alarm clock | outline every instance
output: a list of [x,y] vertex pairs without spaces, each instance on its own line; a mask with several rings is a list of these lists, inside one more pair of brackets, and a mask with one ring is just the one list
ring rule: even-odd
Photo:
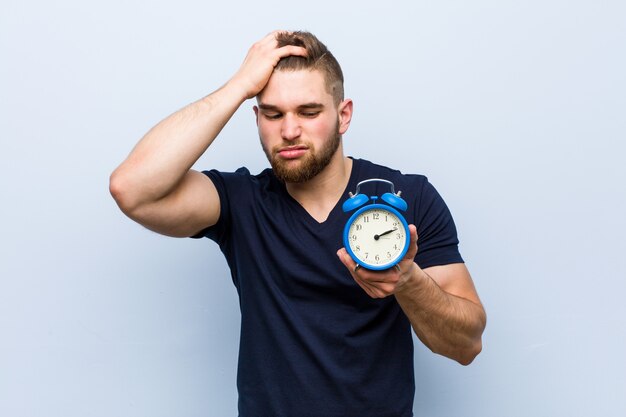
[[[410,234],[407,222],[400,211],[406,211],[407,203],[400,197],[401,192],[396,193],[392,182],[382,179],[375,178],[362,181],[357,184],[355,195],[349,192],[349,197],[342,205],[344,213],[359,209],[351,215],[344,228],[343,237],[344,245],[348,253],[357,264],[357,269],[361,267],[371,270],[384,270],[396,266],[404,257],[409,247],[410,241]],[[378,196],[368,196],[360,193],[360,187],[364,184],[371,182],[382,182],[390,185],[390,192],[382,194],[381,199],[384,204],[380,203]]]

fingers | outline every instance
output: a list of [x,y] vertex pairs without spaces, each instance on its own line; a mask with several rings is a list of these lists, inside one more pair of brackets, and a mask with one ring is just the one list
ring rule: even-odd
[[400,281],[400,273],[395,267],[384,271],[371,271],[364,268],[360,268],[356,269],[357,264],[350,256],[343,247],[337,253],[340,260],[350,273],[357,284],[372,298],[384,298],[394,293],[397,286]]
[[345,249],[346,248],[342,248],[338,250],[337,255],[339,259],[349,271],[355,272],[355,269],[357,265],[355,261],[350,257]]
[[296,56],[306,56],[307,52],[305,48],[292,45],[287,45],[279,48],[276,36],[283,31],[274,31],[267,35],[262,39],[252,45],[247,54],[240,68],[231,80],[239,87],[237,91],[242,91],[246,98],[251,98],[257,95],[267,84],[273,72],[275,67],[282,58],[293,55]]
[[364,268],[356,268],[357,264],[351,257],[344,248],[340,249],[337,253],[340,260],[348,270],[355,281],[371,298],[384,298],[397,292],[407,281],[417,266],[414,261],[418,248],[417,244],[418,238],[416,227],[409,224],[410,240],[409,248],[405,256],[400,263],[396,265],[397,267],[382,271],[371,271]]
[[266,37],[273,46],[279,59],[276,60],[276,64],[282,58],[289,56],[303,56],[303,57],[307,55],[307,50],[303,47],[292,45],[286,45],[281,47],[277,47],[278,45],[277,35],[284,33],[290,33],[287,31],[281,30],[277,30],[272,32]]
[[384,298],[395,293],[395,291],[400,279],[400,275],[395,268],[392,268],[384,271],[370,271],[365,269],[361,269],[352,274],[358,285],[372,298]]
[[307,56],[307,50],[303,47],[301,47],[293,45],[287,45],[280,48],[278,48],[278,50],[281,54],[280,55],[282,59],[282,57],[291,56],[300,56],[304,57]]
[[410,226],[409,224],[410,240],[409,247],[405,256],[402,260],[409,260],[407,259],[413,260],[415,257],[417,253],[418,248],[417,245],[418,238],[417,231],[415,225],[411,224]]
[[292,45],[286,45],[278,48],[278,44],[277,35],[284,33],[291,33],[284,30],[276,30],[271,32],[264,38],[259,42],[265,44],[270,45],[272,49],[274,49],[278,58],[276,61],[276,63],[282,58],[289,56],[303,56],[303,57],[307,55],[307,50],[303,47]]

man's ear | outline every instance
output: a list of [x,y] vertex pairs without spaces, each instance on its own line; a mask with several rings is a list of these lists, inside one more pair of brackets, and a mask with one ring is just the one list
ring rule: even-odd
[[259,108],[255,105],[254,107],[253,105],[253,110],[255,114],[255,118],[257,126],[258,126],[258,121],[259,113],[258,115]]
[[353,112],[353,103],[351,99],[345,99],[340,103],[338,107],[339,125],[339,134],[343,134],[347,131],[350,124]]

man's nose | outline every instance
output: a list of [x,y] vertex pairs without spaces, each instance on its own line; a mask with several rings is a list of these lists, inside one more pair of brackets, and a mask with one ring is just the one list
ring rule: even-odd
[[288,140],[292,140],[296,139],[300,136],[301,132],[301,127],[298,118],[294,115],[286,114],[283,119],[281,127],[281,135],[283,139]]

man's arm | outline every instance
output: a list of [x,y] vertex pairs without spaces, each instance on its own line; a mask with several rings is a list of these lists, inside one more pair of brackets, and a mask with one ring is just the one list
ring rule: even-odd
[[110,176],[110,191],[122,211],[131,218],[150,229],[166,235],[182,237],[191,235],[217,222],[220,212],[219,196],[212,182],[204,175],[190,168],[208,148],[231,117],[244,101],[255,96],[265,87],[276,65],[282,57],[293,55],[306,55],[306,49],[294,46],[277,47],[275,31],[252,46],[239,70],[224,86],[208,96],[189,105],[166,118],[150,130],[135,147],[127,158]]
[[400,271],[395,268],[380,272],[363,269],[354,270],[356,264],[343,248],[338,253],[339,258],[349,270],[356,282],[373,298],[381,298],[394,294],[399,304],[409,320],[417,336],[432,351],[455,360],[464,365],[469,365],[482,349],[481,337],[486,324],[486,315],[478,296],[469,273],[464,264],[452,264],[422,269],[413,261],[417,251],[417,233],[414,225],[410,225],[411,245],[404,259],[398,264]]

